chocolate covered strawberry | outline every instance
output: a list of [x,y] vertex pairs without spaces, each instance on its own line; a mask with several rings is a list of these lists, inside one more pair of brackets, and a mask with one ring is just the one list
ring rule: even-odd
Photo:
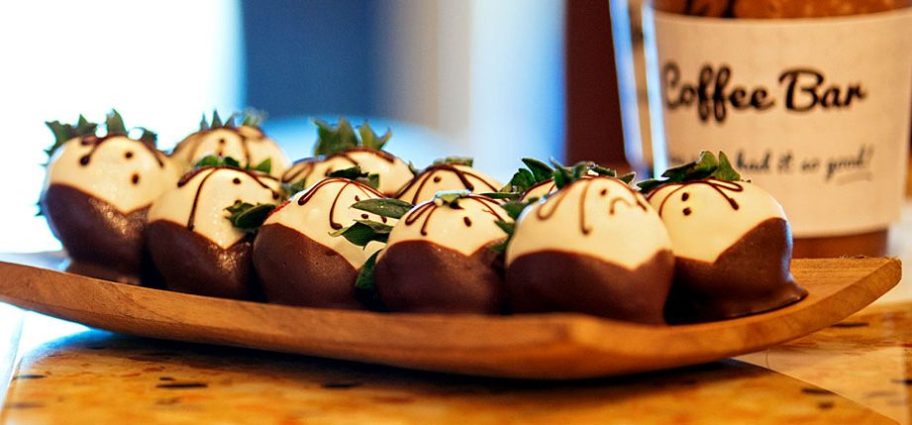
[[514,312],[548,312],[565,311],[586,313],[620,320],[654,324],[663,323],[663,309],[671,282],[674,263],[669,237],[658,215],[641,195],[607,169],[584,163],[571,168],[557,167],[554,175],[557,191],[532,204],[520,215],[506,250],[507,285]]
[[204,116],[201,121],[199,130],[189,135],[174,148],[171,157],[182,163],[188,169],[205,157],[232,158],[239,162],[242,166],[262,170],[275,177],[281,176],[289,165],[288,159],[277,143],[265,135],[260,125],[262,120],[260,115],[250,112],[240,115],[240,123],[235,123],[235,115],[230,116],[226,121],[222,121],[217,112],[213,112],[211,123]]
[[267,298],[270,302],[315,307],[358,309],[362,307],[355,294],[355,281],[362,266],[384,244],[371,241],[361,248],[331,234],[362,220],[373,220],[379,223],[394,224],[395,220],[365,211],[355,209],[350,206],[361,201],[380,199],[383,195],[367,183],[358,178],[360,171],[356,169],[346,177],[333,177],[344,173],[338,172],[310,186],[307,190],[299,192],[269,216],[259,231],[253,247],[253,259]]
[[150,204],[177,181],[179,172],[166,156],[155,148],[155,134],[146,130],[136,131],[142,134],[134,138],[129,135],[121,116],[114,110],[106,118],[106,134],[96,135],[96,125],[81,117],[76,125],[62,124],[56,121],[48,123],[57,141],[48,151],[50,158],[47,168],[47,175],[40,199],[41,209],[53,232],[61,242],[76,266],[73,270],[122,281],[137,283],[144,266],[143,234]]
[[498,191],[502,185],[493,178],[478,170],[472,168],[473,162],[471,158],[450,157],[436,161],[417,175],[396,193],[395,198],[414,204],[433,199],[436,193],[442,191],[464,190],[474,193],[486,193]]
[[247,212],[246,206],[254,207],[281,202],[280,182],[267,174],[243,167],[231,158],[218,158],[210,156],[202,160],[195,169],[189,172],[153,203],[149,213],[149,224],[147,230],[147,243],[154,262],[163,275],[167,288],[179,291],[218,297],[245,299],[253,298],[258,292],[251,260],[252,236],[236,225],[237,215]]
[[356,208],[399,219],[393,226],[367,221],[360,222],[338,233],[360,246],[370,240],[386,241],[386,247],[367,262],[358,281],[358,288],[374,290],[381,304],[391,311],[403,312],[476,313],[492,314],[500,312],[505,302],[502,272],[502,257],[491,248],[504,240],[506,235],[500,226],[513,221],[497,200],[465,191],[439,192],[433,199],[414,206],[399,200],[389,199],[369,200],[354,204]]
[[316,119],[318,138],[313,157],[299,160],[283,174],[282,180],[291,193],[302,190],[328,176],[335,171],[356,167],[369,174],[376,175],[379,191],[388,196],[393,194],[414,177],[411,168],[404,161],[383,149],[393,134],[389,130],[382,136],[378,136],[367,123],[359,125],[357,134],[346,118],[341,118],[337,125],[333,125]]
[[792,246],[790,226],[782,206],[766,191],[742,179],[722,152],[717,159],[711,152],[703,152],[698,161],[670,169],[662,175],[666,178],[640,183],[648,195],[649,201],[658,212],[669,232],[676,260],[675,280],[668,303],[667,312],[670,322],[688,322],[726,319],[770,310],[796,302],[806,296],[806,291],[797,285],[789,271]]

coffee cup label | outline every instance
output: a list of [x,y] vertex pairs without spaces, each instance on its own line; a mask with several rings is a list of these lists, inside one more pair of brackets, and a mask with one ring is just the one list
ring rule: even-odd
[[701,150],[724,151],[743,175],[772,193],[783,205],[797,237],[834,236],[882,229],[898,218],[904,197],[907,168],[912,91],[912,8],[889,12],[833,18],[770,20],[704,18],[648,10],[644,15],[654,139],[666,152],[656,151],[656,157],[666,157],[670,166],[694,160]]

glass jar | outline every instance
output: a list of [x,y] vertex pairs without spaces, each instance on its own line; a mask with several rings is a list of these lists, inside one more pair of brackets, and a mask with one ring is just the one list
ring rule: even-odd
[[912,99],[912,0],[755,0],[749,1],[655,0],[643,9],[651,122],[656,170],[695,159],[701,149],[726,152],[743,174],[778,197],[791,221],[795,242],[794,256],[885,255],[889,225],[899,217],[904,197],[908,156],[910,107]]

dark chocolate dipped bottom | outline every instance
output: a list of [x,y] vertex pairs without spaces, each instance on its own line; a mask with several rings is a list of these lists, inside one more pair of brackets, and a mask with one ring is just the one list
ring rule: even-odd
[[242,240],[227,249],[223,249],[205,237],[189,230],[185,226],[162,220],[158,220],[148,224],[146,232],[149,251],[154,262],[164,277],[165,287],[171,290],[214,297],[248,300],[257,298],[257,286],[251,260],[251,242]]
[[147,220],[148,206],[126,214],[122,213],[109,203],[70,186],[59,184],[51,184],[42,195],[40,201],[42,210],[54,235],[59,239],[73,262],[73,272],[126,283],[138,283],[142,274],[153,274],[151,265],[144,251],[144,230]]
[[507,268],[507,284],[513,309],[516,313],[545,312],[575,312],[589,314],[617,320],[651,324],[663,324],[663,309],[671,284],[674,267],[674,257],[670,250],[659,251],[647,261],[633,270],[584,254],[548,250],[523,255],[515,259]]
[[431,242],[421,241],[404,241],[387,248],[378,261],[374,270],[374,280],[378,294],[385,307],[394,312],[459,313],[495,314],[502,311],[504,294],[501,257],[485,246],[469,256]]
[[312,307],[354,309],[363,308],[356,298],[354,285],[358,272],[345,258],[331,249],[292,229],[280,224],[269,224],[260,228],[253,245],[253,262],[267,300],[273,303]]
[[712,263],[682,258],[676,258],[675,277],[666,307],[666,319],[671,323],[689,323],[721,320],[759,313],[783,307],[801,300],[808,292],[796,284],[789,270],[792,242],[789,225],[784,219],[774,218],[763,221],[724,252]]

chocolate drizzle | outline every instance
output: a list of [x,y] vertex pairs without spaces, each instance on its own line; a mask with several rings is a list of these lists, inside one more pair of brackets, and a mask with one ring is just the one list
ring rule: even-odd
[[328,178],[320,181],[312,187],[298,199],[297,204],[302,206],[309,202],[316,194],[319,190],[333,183],[342,183],[343,185],[336,193],[330,208],[328,216],[329,224],[332,229],[338,230],[344,227],[341,223],[334,221],[335,209],[341,196],[347,187],[351,185],[358,189],[366,195],[373,197],[384,198],[383,194],[368,185],[352,180],[341,178]]
[[[335,158],[341,158],[349,162],[353,166],[360,166],[360,163],[351,156],[352,153],[361,152],[366,152],[374,155],[390,163],[394,163],[396,158],[390,153],[380,150],[362,147],[356,147],[322,158],[307,158],[296,161],[283,175],[281,180],[285,183],[291,183],[302,180],[306,182],[313,172],[318,163],[325,162]],[[335,169],[327,169],[325,177]]]
[[462,170],[451,164],[440,164],[430,166],[421,173],[413,178],[412,180],[396,193],[394,197],[400,198],[415,186],[417,185],[414,195],[408,201],[413,204],[417,203],[422,200],[418,198],[430,178],[437,172],[447,172],[455,174],[462,184],[463,188],[471,191],[475,191],[475,185],[468,179],[471,177],[476,179],[486,186],[491,191],[498,191],[497,187],[482,176],[476,173],[469,171]]
[[275,178],[264,174],[258,174],[252,171],[239,168],[224,166],[207,166],[197,168],[183,175],[176,185],[179,189],[187,184],[197,176],[206,171],[211,171],[203,177],[203,179],[197,187],[194,196],[193,202],[187,223],[187,229],[193,232],[195,225],[195,218],[200,196],[207,180],[214,174],[222,170],[230,170],[240,172],[246,175],[252,179],[261,187],[270,191],[272,194],[273,199],[279,199],[280,193],[273,189],[260,179],[276,180]]
[[[422,236],[428,236],[427,230],[432,214],[439,208],[444,207],[444,203],[436,199],[432,201],[428,201],[419,205],[410,211],[403,219],[406,226],[411,226],[419,220],[424,219],[421,224],[420,232]],[[495,208],[499,207],[496,201],[480,195],[468,194],[458,200],[457,202],[471,201],[479,203],[485,207],[483,211],[493,216],[496,220],[505,221],[504,217],[497,212]],[[466,217],[464,217],[465,226],[471,226],[471,221]],[[462,209],[458,204],[455,206],[447,206],[456,209]]]
[[[568,194],[573,185],[579,184],[584,185],[580,198],[578,207],[580,228],[582,234],[587,235],[593,231],[591,227],[587,226],[587,221],[585,209],[585,205],[588,192],[593,184],[601,179],[615,180],[614,178],[606,177],[585,177],[562,189],[555,193],[540,207],[536,210],[535,215],[539,220],[547,220],[554,216]],[[610,200],[608,208],[609,215],[614,215],[616,211],[616,204],[621,203],[631,208],[638,207],[644,211],[648,210],[646,204],[637,196],[637,192],[632,189],[622,182],[618,181],[621,187],[632,195],[634,201],[620,197],[616,197]],[[602,189],[599,194],[604,197],[609,193],[606,189]]]
[[[718,180],[714,179],[703,179],[701,180],[689,181],[676,188],[663,199],[658,208],[658,214],[662,216],[664,208],[668,200],[672,198],[676,193],[691,185],[701,184],[709,186],[725,199],[733,210],[737,211],[740,207],[736,200],[732,197],[725,193],[725,190],[736,193],[743,192],[744,188],[739,182]],[[681,196],[682,201],[687,201],[689,198],[689,194],[685,192]],[[649,201],[659,190],[655,190],[650,193],[647,198]],[[693,212],[688,208],[684,210],[684,215],[689,215]]]
[[[90,151],[86,154],[80,157],[79,162],[81,166],[88,166],[92,157],[104,142],[120,137],[139,144],[143,146],[156,160],[160,168],[164,168],[165,163],[163,159],[164,155],[149,143],[144,142],[139,140],[131,139],[121,134],[114,134],[99,138],[93,135],[85,136],[80,140],[80,144],[84,146],[92,145]],[[125,155],[125,159],[129,159],[134,155],[129,150]]]

